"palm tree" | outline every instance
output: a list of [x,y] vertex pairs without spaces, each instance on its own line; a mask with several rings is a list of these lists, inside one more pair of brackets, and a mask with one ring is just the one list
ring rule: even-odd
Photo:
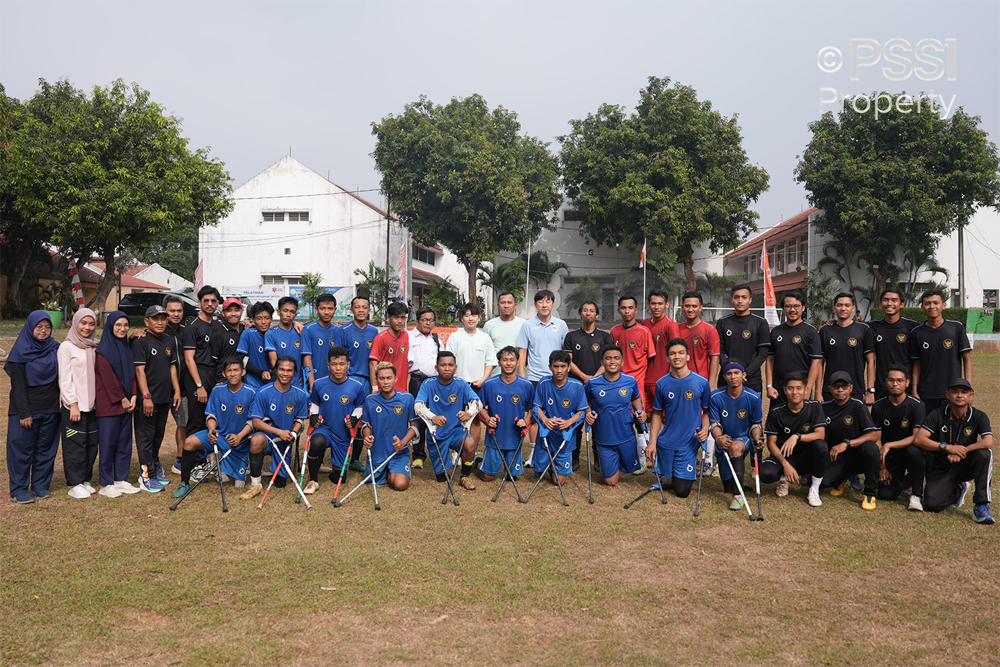
[[519,258],[503,264],[481,265],[478,274],[478,279],[484,287],[490,287],[495,295],[508,291],[514,294],[516,300],[520,302],[523,297],[525,284],[524,280],[525,272],[524,262]]
[[935,256],[936,247],[931,246],[924,248],[910,248],[905,251],[903,257],[903,264],[908,280],[905,287],[903,287],[905,303],[914,303],[918,295],[915,286],[918,276],[925,271],[932,275],[941,274],[948,278],[950,274],[948,270],[939,264]]
[[[569,274],[569,266],[563,262],[551,262],[546,251],[539,250],[531,253],[530,263],[527,268],[529,279],[532,282],[538,287],[544,289],[555,274],[562,270]],[[522,270],[527,260],[527,253],[522,253],[517,259],[522,262]]]
[[704,297],[710,302],[705,305],[714,305],[716,299],[724,298],[731,290],[736,285],[742,280],[742,274],[738,274],[734,276],[728,276],[707,272],[702,276],[697,278],[696,285],[697,289],[702,292]]

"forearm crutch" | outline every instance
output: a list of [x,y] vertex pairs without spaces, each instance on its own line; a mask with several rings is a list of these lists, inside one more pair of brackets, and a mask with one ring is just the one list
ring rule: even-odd
[[565,437],[565,434],[572,434],[572,428],[564,433],[564,440],[558,448],[554,457],[548,444],[547,437],[551,432],[542,425],[539,425],[539,436],[548,455],[549,460],[535,484],[523,502],[528,503],[530,499],[547,472],[551,469],[558,485],[564,506],[568,506],[559,475],[554,466],[555,459],[565,446],[568,441]]
[[[374,473],[371,477],[371,482],[373,487],[374,501],[374,508],[377,512],[381,510],[378,498],[377,488],[378,484],[376,483]],[[372,457],[371,448],[369,448],[367,452],[368,456],[369,466],[370,469],[374,469],[373,461]],[[387,473],[387,481],[388,479],[388,471]]]
[[381,464],[370,473],[363,478],[360,483],[346,495],[342,500],[336,501],[333,503],[335,507],[339,507],[357,490],[368,483],[369,479],[374,480],[374,476],[392,460],[401,450],[396,450]]
[[[303,485],[307,466],[307,462],[311,445],[311,436],[314,430],[310,425],[306,436],[307,446],[306,454],[301,459],[301,467],[299,481],[299,486]],[[296,497],[295,501],[298,505],[303,497],[303,493],[298,493]],[[296,455],[298,455],[298,444],[296,444]]]
[[460,504],[454,491],[452,484],[452,478],[448,473],[446,463],[439,446],[436,436],[437,425],[430,419],[420,416],[426,427],[427,438],[433,445],[440,461],[447,486],[445,495],[441,504],[447,504],[449,492],[452,495],[455,507]]
[[[653,474],[656,478],[655,484],[650,487],[651,491],[654,487],[659,490],[661,497],[661,504],[667,504],[667,498],[662,483],[662,477],[658,468],[656,460],[656,454],[654,450],[654,456],[651,461]],[[649,429],[646,423],[639,422],[633,407],[633,416],[636,429],[642,434],[647,448],[649,447],[650,439]],[[633,502],[633,503],[642,498],[642,495]]]
[[591,460],[591,425],[586,423],[583,443],[586,448],[588,472],[589,504],[594,504],[592,473],[593,466]]
[[[516,493],[519,502],[521,502],[522,497],[517,486],[513,479],[512,471],[507,463],[503,452],[500,448],[495,436],[495,429],[487,429],[487,432],[490,436],[500,458],[505,478],[501,482],[501,486],[490,502],[495,502],[499,496],[499,492],[502,487],[504,482],[508,476],[510,477]],[[497,424],[499,427],[500,419],[500,415],[496,415]],[[515,451],[515,456],[517,455],[518,447]]]
[[753,449],[752,453],[754,460],[754,470],[755,484],[758,508],[757,522],[765,520],[762,514],[759,472],[759,449],[751,438],[750,444]]
[[[698,517],[700,513],[700,499],[702,487],[702,482],[704,475],[703,469],[707,450],[702,448],[702,443],[698,441],[698,449],[701,449],[703,454],[701,463],[695,462],[698,466],[697,473],[698,484],[696,500],[696,507],[693,516]],[[701,429],[695,429],[696,434]]]
[[347,446],[344,460],[341,469],[334,496],[330,503],[338,507],[338,499],[339,491],[342,482],[345,478],[350,459],[353,442],[357,435],[358,425],[359,422],[355,421],[354,425],[349,430],[350,436],[351,436]]
[[[222,480],[221,465],[222,456],[221,458],[216,438],[216,443],[213,443],[213,447],[216,461],[218,461],[217,470],[215,476],[219,484],[222,500],[223,511],[224,513],[228,512],[224,485]],[[228,450],[231,451],[232,447]]]
[[[525,436],[527,435],[530,429],[530,423],[527,423],[525,427],[520,432],[518,443],[511,461],[519,461],[522,454],[522,448]],[[494,503],[499,496],[507,480],[507,476],[504,476],[499,487],[492,500]],[[515,483],[513,474],[511,469],[508,466],[507,471],[513,485]],[[521,502],[521,496],[518,491],[518,501]],[[516,484],[514,489],[517,491]]]
[[196,481],[180,499],[168,508],[174,512],[177,508],[193,491],[201,483],[217,468],[221,465],[221,460],[230,455],[233,450],[232,448],[228,450],[209,467],[205,475]]
[[736,484],[739,494],[748,513],[750,522],[755,520],[755,518],[752,511],[749,506],[743,490],[742,485],[737,477],[727,449],[723,447],[724,457],[727,463],[734,481]]
[[[279,446],[276,446],[273,440],[268,437],[268,440],[272,446],[274,452],[279,456],[279,464],[273,475],[266,491],[257,509],[262,509],[268,494],[276,479],[279,475],[283,465],[288,475],[288,479],[290,479],[297,489],[298,493],[303,496],[303,500],[308,510],[312,507],[302,490],[294,476],[294,472],[286,459],[284,454]],[[289,443],[286,449],[291,449],[291,443]]]

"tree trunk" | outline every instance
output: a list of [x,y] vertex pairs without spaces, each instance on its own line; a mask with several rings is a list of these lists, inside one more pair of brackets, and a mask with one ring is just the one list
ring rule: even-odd
[[477,303],[477,294],[476,290],[477,278],[477,274],[479,265],[478,261],[471,258],[468,259],[468,296],[467,303]]
[[[873,268],[873,271],[876,283],[875,284],[875,292],[873,296],[877,300],[885,288],[886,284],[886,277],[880,268]],[[869,307],[876,305],[874,302]]]
[[3,317],[8,318],[12,315],[13,311],[20,305],[20,284],[30,260],[32,253],[31,243],[25,241],[20,249],[20,253],[14,266],[14,270],[12,274],[7,277],[9,281],[7,286],[5,303],[3,309]]
[[96,312],[100,323],[100,316],[107,298],[112,288],[116,283],[116,276],[115,255],[114,248],[104,248],[105,271],[96,291],[95,297],[89,307]]
[[686,283],[686,291],[692,291],[696,290],[696,281],[693,266],[693,247],[690,243],[686,243],[683,248],[684,268]]

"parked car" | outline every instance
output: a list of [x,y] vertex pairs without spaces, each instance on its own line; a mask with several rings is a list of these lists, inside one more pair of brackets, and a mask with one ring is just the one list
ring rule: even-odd
[[181,300],[184,310],[184,325],[198,316],[200,307],[198,303],[191,295],[184,293],[150,292],[133,292],[123,296],[118,305],[118,309],[130,316],[144,317],[145,313],[149,306],[156,305],[163,305],[166,296],[175,296]]

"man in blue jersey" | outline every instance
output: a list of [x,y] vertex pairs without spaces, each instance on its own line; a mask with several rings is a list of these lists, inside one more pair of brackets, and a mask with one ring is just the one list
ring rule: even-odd
[[265,453],[271,454],[271,470],[277,473],[280,461],[279,450],[283,456],[287,465],[281,465],[279,475],[274,481],[274,487],[284,488],[290,471],[287,466],[292,464],[292,445],[297,439],[308,417],[308,395],[293,383],[297,375],[298,366],[295,357],[283,356],[277,359],[275,365],[275,381],[257,392],[251,416],[255,433],[252,438],[249,457],[251,485],[240,498],[244,500],[252,499],[262,491],[260,480]]
[[632,474],[640,469],[633,415],[641,423],[645,423],[647,417],[637,381],[631,376],[621,373],[623,358],[622,349],[616,345],[607,345],[602,352],[602,361],[604,372],[591,378],[584,389],[590,408],[586,415],[586,422],[592,425],[592,433],[600,462],[600,470],[604,483],[610,486],[616,485],[620,478],[620,470]]
[[678,498],[687,498],[696,480],[697,450],[707,439],[710,431],[708,409],[711,390],[708,380],[688,368],[689,352],[687,342],[682,338],[675,338],[667,343],[667,353],[670,363],[670,372],[657,381],[654,397],[650,443],[646,450],[646,456],[656,467],[658,481],[664,478],[672,478],[672,487]]
[[254,326],[246,329],[241,333],[237,349],[237,353],[245,358],[245,366],[246,370],[245,383],[252,388],[258,389],[272,382],[271,370],[272,366],[265,348],[266,343],[265,337],[271,326],[274,310],[270,303],[265,301],[254,303],[248,311]]
[[[342,344],[348,349],[350,362],[348,375],[362,384],[365,389],[366,396],[372,392],[370,377],[369,355],[372,349],[374,340],[378,333],[378,329],[368,323],[370,311],[370,303],[367,297],[357,296],[352,299],[350,308],[353,319],[341,327],[342,335]],[[352,445],[352,450],[350,470],[363,471],[364,467],[359,460],[362,448],[360,432]]]
[[310,481],[303,490],[304,495],[312,495],[319,487],[318,477],[325,452],[328,447],[332,450],[331,456],[332,470],[329,480],[336,481],[341,477],[341,468],[352,440],[351,431],[360,419],[366,393],[361,384],[348,376],[349,356],[347,349],[336,345],[328,350],[327,376],[317,379],[310,393],[310,422],[314,429],[309,441],[307,460]]
[[[216,445],[222,459],[220,467],[223,481],[227,481],[226,477],[233,477],[236,487],[242,487],[245,483],[250,445],[248,438],[252,432],[250,416],[256,395],[253,389],[242,383],[243,367],[239,358],[231,357],[223,362],[223,374],[227,383],[220,383],[213,388],[206,405],[206,429],[193,434],[186,438],[181,459],[181,483],[172,495],[176,498],[182,498],[189,491],[191,474],[196,462],[196,452],[213,453]],[[231,449],[231,454],[224,454]]]
[[[293,297],[288,296],[280,298],[278,304],[279,323],[268,331],[265,337],[265,347],[269,360],[273,367],[279,357],[290,356],[294,358],[298,368],[300,364],[301,346],[300,332],[295,329],[294,322],[299,306],[298,300]],[[301,388],[301,378],[294,378],[292,383]]]
[[476,490],[470,476],[474,468],[476,441],[466,433],[466,426],[480,408],[470,405],[475,401],[477,406],[481,406],[474,391],[466,381],[456,377],[457,363],[453,353],[445,350],[438,353],[436,368],[438,376],[423,381],[415,401],[415,413],[428,424],[428,438],[427,449],[437,481],[444,482],[447,471],[452,465],[450,451],[460,452],[462,464],[460,484],[466,490]]
[[[394,366],[387,362],[379,362],[374,370],[379,391],[368,395],[365,400],[362,418],[362,433],[365,445],[370,448],[373,467],[377,469],[388,460],[387,464],[374,476],[374,483],[387,485],[394,490],[404,491],[409,487],[410,473],[409,443],[417,433],[415,423],[418,417],[414,411],[414,399],[409,393],[396,391],[394,387],[397,379],[397,372]],[[366,466],[365,474],[371,474],[373,469]]]
[[485,381],[479,395],[484,405],[480,414],[490,430],[486,440],[486,451],[476,475],[483,481],[491,481],[504,470],[501,454],[515,480],[523,473],[522,461],[514,456],[521,440],[521,433],[530,420],[530,411],[534,401],[534,389],[530,382],[517,375],[518,349],[511,345],[499,350],[498,358],[499,376],[494,376]]
[[555,457],[551,467],[553,477],[558,474],[560,483],[566,481],[572,473],[572,451],[576,448],[575,429],[582,425],[583,416],[588,410],[588,403],[584,385],[578,380],[569,378],[571,356],[568,351],[560,349],[550,353],[549,360],[550,377],[542,379],[538,384],[534,398],[535,416],[549,434],[543,438],[544,442],[533,454],[536,478],[548,464],[551,456]]
[[[761,397],[756,391],[744,386],[746,371],[742,361],[730,356],[723,370],[723,377],[727,385],[711,393],[709,401],[709,420],[711,424],[711,433],[715,440],[718,467],[725,491],[733,496],[729,509],[736,511],[743,509],[745,500],[739,493],[736,481],[743,482],[745,470],[744,459],[749,450],[750,442],[760,443],[763,438]],[[723,461],[723,451],[728,454],[733,470]]]
[[[343,345],[343,334],[340,328],[332,324],[332,318],[336,312],[337,302],[333,294],[325,293],[318,296],[314,301],[314,306],[318,319],[305,325],[300,335],[303,372],[306,390],[310,391],[317,380],[329,376],[328,366],[326,363],[329,351],[334,347]],[[317,365],[314,369],[314,360]]]

